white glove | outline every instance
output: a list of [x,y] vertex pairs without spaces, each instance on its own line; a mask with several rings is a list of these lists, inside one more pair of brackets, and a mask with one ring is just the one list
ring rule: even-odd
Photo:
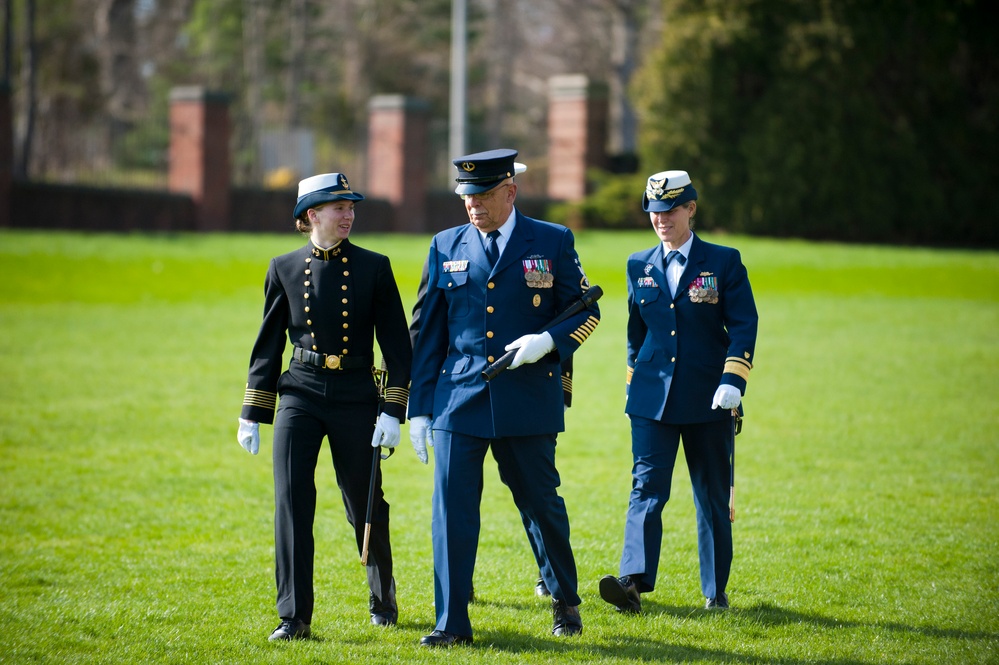
[[[383,447],[391,449],[397,446],[401,438],[400,429],[400,422],[398,418],[389,415],[385,413],[381,413],[378,418],[374,431],[371,445],[375,448]],[[382,453],[382,459],[387,459],[390,455]]]
[[413,447],[419,460],[424,464],[428,464],[428,446],[433,448],[433,438],[429,416],[415,416],[410,419],[410,439]]
[[259,450],[259,423],[240,418],[237,439],[240,445],[248,452],[254,455],[258,454]]
[[506,351],[518,349],[509,369],[514,369],[524,364],[534,363],[554,349],[554,342],[549,332],[525,335],[504,347]]
[[734,386],[727,384],[721,384],[716,391],[712,404],[712,409],[722,408],[723,409],[732,409],[737,408],[741,401],[741,394],[739,389]]

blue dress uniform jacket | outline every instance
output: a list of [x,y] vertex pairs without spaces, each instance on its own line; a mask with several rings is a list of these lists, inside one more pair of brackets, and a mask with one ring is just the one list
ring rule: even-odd
[[[758,317],[746,270],[736,249],[703,242],[695,235],[675,296],[671,296],[664,269],[662,244],[631,255],[627,262],[628,314],[627,332],[628,396],[625,413],[673,424],[708,422],[730,418],[728,410],[711,408],[714,394],[720,383],[732,384],[744,394],[755,348]],[[698,297],[698,289],[706,292]]]
[[[339,489],[360,554],[363,542],[373,451],[370,444],[377,416],[378,396],[372,374],[374,342],[376,338],[389,375],[384,412],[404,420],[412,354],[405,313],[388,257],[356,246],[345,240],[326,250],[312,244],[272,259],[266,274],[263,321],[252,351],[241,418],[274,424],[275,547],[278,614],[284,619],[311,622],[314,603],[313,580],[314,548],[313,527],[317,495],[314,473],[324,438],[328,440]],[[367,571],[370,612],[396,614],[395,588],[389,532],[389,506],[383,497],[380,467],[375,478]],[[282,358],[289,340],[296,348],[284,372]]]
[[[504,372],[488,383],[480,375],[487,366],[506,353],[505,346],[525,334],[536,333],[581,295],[589,286],[574,248],[574,237],[568,228],[525,217],[518,210],[515,228],[496,266],[490,272],[478,230],[471,223],[444,231],[433,238],[428,257],[428,282],[415,349],[409,407],[410,416],[433,415],[433,428],[487,438],[563,432],[563,382],[560,376],[560,360],[570,357],[599,324],[599,309],[595,304],[550,330],[556,349],[538,362]],[[532,269],[552,275],[552,281],[526,279]]]

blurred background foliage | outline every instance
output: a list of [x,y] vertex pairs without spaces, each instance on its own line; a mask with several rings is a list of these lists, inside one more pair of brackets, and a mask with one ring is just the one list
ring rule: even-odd
[[[591,173],[592,194],[583,201],[557,202],[549,210],[551,220],[601,227],[641,227],[648,222],[638,205],[647,175],[665,169],[689,170],[702,199],[696,223],[703,229],[762,235],[872,242],[999,246],[999,197],[993,184],[999,174],[999,59],[991,28],[999,23],[999,4],[979,0],[618,0],[468,0],[468,150],[515,146],[531,168],[524,181],[525,195],[543,194],[547,139],[547,79],[556,74],[579,73],[610,83],[611,123],[608,151],[615,168]],[[316,170],[334,168],[362,176],[368,100],[375,94],[408,94],[428,100],[432,114],[429,166],[433,186],[447,188],[450,168],[447,150],[451,1],[441,0],[5,0],[5,71],[12,90],[17,178],[157,186],[165,181],[169,90],[178,85],[201,85],[230,96],[233,127],[233,181],[239,184],[287,186],[306,174],[268,167],[262,145],[307,130]]]

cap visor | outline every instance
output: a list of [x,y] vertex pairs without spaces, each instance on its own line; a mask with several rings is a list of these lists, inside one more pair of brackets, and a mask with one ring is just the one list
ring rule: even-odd
[[506,179],[505,177],[498,180],[486,183],[459,183],[454,192],[460,196],[468,195],[481,194],[496,188]]

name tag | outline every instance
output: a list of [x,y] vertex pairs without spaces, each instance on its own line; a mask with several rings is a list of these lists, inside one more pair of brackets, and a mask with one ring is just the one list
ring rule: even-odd
[[469,261],[467,260],[457,260],[453,261],[447,261],[442,263],[442,270],[444,273],[467,272]]

